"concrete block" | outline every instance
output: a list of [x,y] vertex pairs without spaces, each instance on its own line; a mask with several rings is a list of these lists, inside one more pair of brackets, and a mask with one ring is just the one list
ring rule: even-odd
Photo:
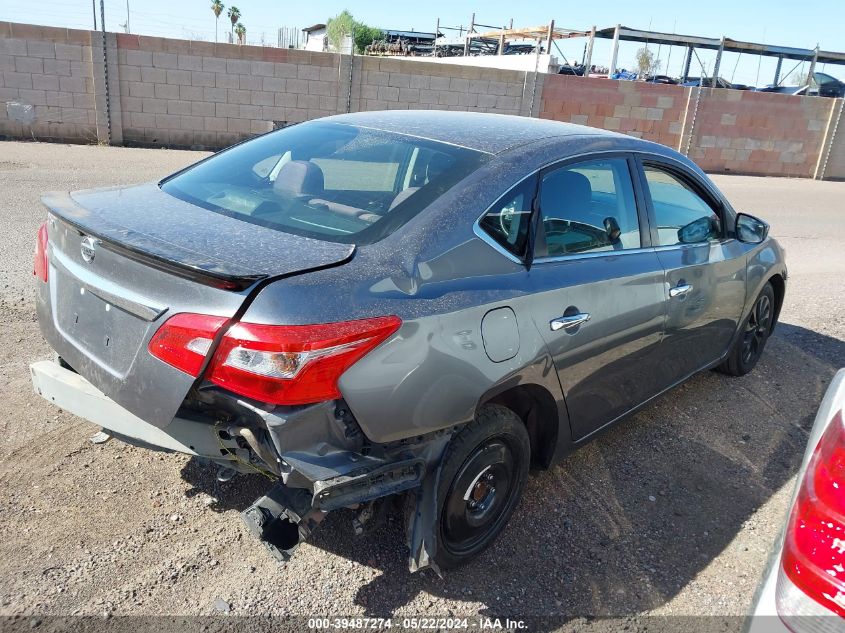
[[152,52],[152,66],[164,69],[178,69],[178,55],[174,53],[160,52]]
[[202,71],[191,71],[191,82],[193,86],[208,87],[216,87],[216,78],[214,73]]
[[180,96],[180,86],[176,85],[162,84],[154,84],[154,97],[161,99],[178,99]]
[[415,104],[419,102],[420,98],[420,90],[415,88],[399,88],[399,94],[398,99],[399,101],[411,103]]
[[199,116],[183,115],[180,118],[180,129],[185,130],[196,130],[200,131],[204,130],[204,118]]
[[182,70],[201,71],[203,70],[203,61],[202,57],[193,55],[177,54],[177,68]]
[[456,92],[467,92],[469,89],[469,80],[464,78],[456,77],[451,77],[449,90]]
[[[320,97],[317,95],[301,94],[297,94],[297,107],[301,109],[319,109],[320,101]],[[397,91],[398,94],[398,88]]]
[[[23,89],[19,89],[19,99],[26,103],[37,106],[47,106],[46,96],[45,91],[41,90]],[[79,108],[83,106],[75,106]]]
[[438,95],[438,104],[446,106],[457,106],[459,103],[459,93],[455,92],[445,91],[440,91]]
[[215,116],[218,118],[237,118],[239,115],[239,105],[219,102],[215,104]]
[[262,82],[261,89],[268,92],[280,92],[285,90],[285,79],[273,76],[275,77],[263,77]]
[[6,38],[0,37],[0,54],[4,54],[20,56],[27,56],[27,49],[26,40]]
[[141,82],[141,67],[136,66],[120,65],[118,74],[121,81],[125,81],[127,82],[132,81]]
[[496,104],[497,99],[497,95],[487,94],[477,94],[477,107],[483,109],[487,109],[494,108]]
[[409,87],[412,88],[423,89],[427,89],[430,87],[430,83],[431,77],[428,75],[419,75],[411,74],[409,81]]
[[169,101],[150,97],[142,99],[142,112],[151,114],[164,113],[168,112],[168,105]]
[[324,81],[337,82],[340,78],[344,78],[348,79],[349,73],[349,65],[348,61],[344,61],[343,66],[339,73],[337,66],[326,66],[320,67],[319,81]]
[[281,78],[296,78],[298,73],[296,64],[286,63],[276,63],[274,66],[274,76]]
[[207,131],[227,131],[227,118],[209,117],[203,117],[204,124],[203,129]]
[[251,100],[250,90],[242,90],[228,89],[227,92],[227,102],[235,104],[249,104]]
[[226,60],[214,57],[204,57],[202,59],[202,70],[206,72],[223,73],[227,73],[227,67]]
[[180,115],[162,114],[155,114],[155,119],[156,127],[167,130],[180,129],[181,125]]
[[389,73],[381,71],[370,71],[365,74],[364,82],[368,84],[379,86],[388,86],[389,82]]
[[247,119],[256,119],[261,117],[261,107],[259,106],[248,104],[240,104],[239,107],[239,117]]
[[731,126],[736,124],[737,118],[736,114],[725,113],[721,115],[720,120],[721,125]]
[[144,66],[142,67],[132,67],[135,68],[139,68],[142,82],[165,84],[167,80],[167,75],[165,70],[148,66]]
[[43,61],[41,58],[33,57],[14,57],[14,71],[18,73],[30,73],[43,74],[44,70],[43,65]]
[[332,83],[321,81],[308,81],[308,93],[323,96],[328,96],[336,94],[336,85]]
[[225,88],[230,89],[239,87],[238,75],[234,74],[230,74],[216,73],[215,78],[215,87],[220,88]]
[[302,79],[312,79],[312,80],[320,78],[320,66],[307,66],[303,64],[299,66],[296,70],[296,74],[297,78]]
[[274,105],[280,107],[295,108],[297,103],[297,94],[290,92],[278,92],[274,94]]
[[248,75],[250,72],[250,64],[249,60],[227,59],[227,73],[237,75]]
[[210,103],[225,102],[227,101],[227,90],[222,88],[215,88],[205,87],[203,90],[203,100]]
[[185,85],[191,86],[192,82],[192,75],[191,71],[183,70],[166,70],[166,81],[168,84]]
[[274,77],[274,63],[267,61],[250,61],[250,74],[261,77]]
[[82,46],[71,44],[55,43],[55,59],[64,59],[68,60],[81,61],[85,59]]
[[152,128],[156,126],[155,114],[139,112],[131,112],[128,117],[132,128]]
[[168,100],[166,103],[166,112],[169,114],[173,114],[182,115],[191,114],[192,110],[192,101],[174,100]]
[[216,107],[214,103],[202,101],[190,101],[190,114],[194,116],[207,116],[211,117],[215,116]]
[[32,89],[58,91],[59,89],[59,77],[52,75],[46,75],[32,74]]
[[203,100],[205,88],[197,86],[189,86],[181,85],[179,88],[179,95],[180,99],[192,101],[197,100]]
[[245,75],[240,75],[238,78],[238,88],[242,90],[261,90],[263,83],[263,78],[259,76]]
[[271,106],[275,104],[274,95],[273,93],[258,90],[249,92],[251,96],[250,103],[251,105],[264,106]]
[[250,129],[250,119],[229,118],[227,121],[227,131],[232,132],[240,133],[244,134],[249,133]]
[[52,74],[62,76],[71,76],[70,65],[70,61],[65,60],[43,59],[44,73],[47,74]]
[[[91,110],[95,110],[95,101],[93,93],[73,93],[73,99],[74,107]],[[42,104],[46,105],[46,100],[44,100]]]
[[32,75],[29,73],[7,72],[3,74],[3,80],[5,88],[33,89],[32,79]]
[[432,76],[430,79],[430,90],[435,91],[449,90],[450,82],[450,78],[447,76]]
[[26,54],[31,57],[50,58],[56,58],[55,44],[52,42],[33,40],[28,40],[26,44]]
[[142,112],[142,106],[143,100],[140,98],[123,95],[121,97],[121,109],[123,113],[134,112]]
[[399,88],[387,86],[379,86],[378,91],[378,99],[381,100],[390,102],[391,101],[399,101]]
[[290,92],[300,94],[308,94],[308,81],[301,79],[286,79],[285,86],[286,92]]
[[150,51],[134,50],[126,50],[126,61],[127,65],[144,66],[153,66],[153,55]]

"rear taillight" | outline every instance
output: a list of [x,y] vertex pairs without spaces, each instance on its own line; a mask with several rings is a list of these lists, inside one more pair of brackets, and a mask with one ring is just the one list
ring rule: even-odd
[[[235,393],[267,403],[285,405],[304,404],[339,398],[338,380],[347,369],[384,341],[400,327],[401,321],[396,315],[353,321],[313,325],[269,325],[238,323],[232,326],[223,337],[206,374],[207,379]],[[225,319],[191,314],[179,314],[167,320],[150,342],[150,353],[193,376],[198,375],[211,342]]]
[[48,261],[48,238],[47,223],[45,222],[38,228],[34,260],[33,274],[38,277],[41,281],[48,281],[49,266]]
[[[845,427],[841,410],[836,413],[823,434],[809,462],[798,492],[785,533],[781,576],[778,583],[778,612],[789,625],[790,618],[833,613],[845,618]],[[842,630],[842,621],[832,617],[834,628],[829,630]],[[825,624],[818,631],[828,630]],[[807,601],[808,596],[814,603]]]
[[185,313],[179,313],[167,320],[158,330],[149,343],[149,350],[152,355],[169,364],[195,377],[199,375],[205,358],[218,331],[227,320],[225,317]]

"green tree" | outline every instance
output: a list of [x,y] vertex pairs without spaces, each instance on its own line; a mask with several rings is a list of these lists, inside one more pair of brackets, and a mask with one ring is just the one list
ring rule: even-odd
[[659,71],[661,65],[660,61],[651,50],[646,47],[643,47],[638,50],[636,54],[636,67],[638,75],[642,78],[655,74]]
[[345,37],[353,35],[356,52],[362,53],[367,45],[371,44],[373,40],[380,39],[383,35],[382,30],[356,21],[348,10],[343,11],[327,21],[327,37],[331,49],[335,51],[341,50]]
[[229,9],[227,14],[231,22],[231,28],[233,34],[234,32],[235,26],[238,22],[241,16],[240,10],[235,6],[231,6]]
[[246,27],[242,23],[238,22],[234,27],[234,31],[238,39],[238,44],[245,44]]
[[212,0],[211,9],[215,16],[215,43],[218,39],[218,30],[219,18],[225,7],[221,0]]

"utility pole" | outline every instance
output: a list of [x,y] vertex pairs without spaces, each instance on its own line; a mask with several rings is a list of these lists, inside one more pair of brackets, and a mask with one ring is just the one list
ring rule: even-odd
[[94,28],[95,32],[98,29],[97,24],[97,17],[96,0],[92,0],[92,7],[94,23]]
[[129,0],[126,0],[126,13],[127,15],[125,27],[126,33],[130,33],[129,14]]

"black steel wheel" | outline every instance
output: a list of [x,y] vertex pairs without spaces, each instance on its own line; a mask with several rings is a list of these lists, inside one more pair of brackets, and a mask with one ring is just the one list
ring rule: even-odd
[[526,480],[530,461],[530,442],[523,422],[514,412],[502,406],[490,405],[480,411],[477,418],[452,439],[443,460],[438,494],[439,526],[437,549],[433,557],[440,568],[454,567],[467,561],[481,552],[494,540],[504,527],[518,503]]
[[726,360],[718,369],[725,373],[736,376],[746,375],[755,367],[761,356],[775,323],[775,296],[771,284],[767,283],[763,288],[754,303],[742,326],[742,330]]

